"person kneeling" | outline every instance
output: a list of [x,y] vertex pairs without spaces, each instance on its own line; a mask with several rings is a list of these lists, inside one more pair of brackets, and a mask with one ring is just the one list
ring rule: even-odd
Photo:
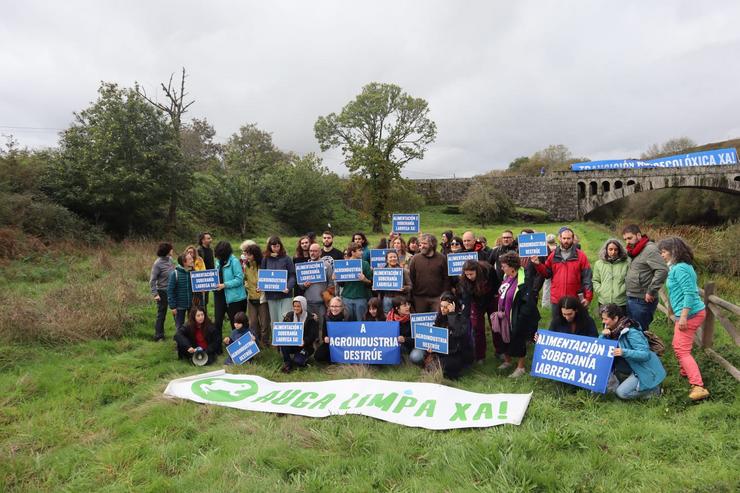
[[280,371],[285,373],[289,373],[296,367],[305,367],[314,351],[314,343],[318,335],[318,317],[314,314],[307,311],[307,301],[305,297],[301,296],[297,296],[293,298],[293,310],[285,314],[282,322],[299,322],[303,323],[303,343],[299,346],[280,346],[279,349],[283,357],[284,364]]
[[[625,316],[621,308],[614,304],[607,304],[600,309],[600,314],[605,327],[601,337],[617,340],[619,345],[614,351],[615,361],[614,365],[617,370],[626,363],[631,374],[619,384],[616,390],[616,395],[621,399],[647,398],[659,395],[661,391],[660,386],[666,375],[665,369],[656,354],[650,350],[648,341],[640,328],[638,323]],[[621,356],[623,362],[618,361]]]
[[[251,329],[249,329],[247,315],[242,311],[235,313],[233,321],[234,329],[231,334],[223,339],[224,346],[228,346],[248,333],[252,341],[257,341]],[[230,356],[228,356],[224,362],[224,365],[231,365],[233,362]],[[248,362],[254,361],[250,359]]]
[[453,380],[459,379],[464,369],[472,365],[474,357],[473,349],[469,327],[469,320],[464,314],[463,307],[456,304],[454,295],[450,292],[444,292],[440,297],[440,308],[434,323],[436,327],[447,328],[449,340],[448,345],[448,354],[436,354],[442,368],[444,377]]
[[218,338],[218,334],[208,318],[207,314],[202,306],[196,306],[191,309],[188,323],[181,326],[177,329],[174,339],[177,343],[178,359],[190,359],[195,352],[200,350],[204,351],[209,358],[205,364],[210,364],[214,362],[216,358],[216,354],[220,347],[220,342]]
[[411,335],[411,325],[410,321],[411,305],[408,299],[404,296],[397,296],[392,299],[391,309],[387,312],[386,321],[399,323],[399,334],[398,341],[401,346],[402,354],[409,354],[409,359],[413,364],[422,365],[425,359],[425,351],[415,348],[415,342]]

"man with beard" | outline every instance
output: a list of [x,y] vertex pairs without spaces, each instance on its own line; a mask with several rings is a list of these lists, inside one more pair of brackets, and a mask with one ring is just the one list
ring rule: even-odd
[[511,230],[507,230],[502,233],[501,240],[501,245],[495,247],[492,251],[487,260],[496,270],[499,280],[503,279],[503,271],[499,260],[501,256],[509,252],[518,252],[518,245]]
[[647,236],[642,234],[639,226],[632,224],[623,228],[623,239],[625,240],[630,261],[625,280],[627,299],[627,316],[639,323],[643,330],[648,330],[658,304],[658,292],[667,278],[668,268],[663,260],[657,247]]
[[412,295],[415,312],[420,313],[438,311],[440,295],[444,292],[449,290],[450,282],[448,274],[446,257],[436,251],[437,241],[436,237],[430,234],[423,234],[420,240],[420,253],[413,256],[409,264],[409,272],[412,288]]
[[332,232],[328,231],[324,231],[322,235],[323,246],[322,251],[322,258],[330,257],[332,265],[334,260],[343,260],[344,256],[342,252],[333,246],[333,240],[334,236]]

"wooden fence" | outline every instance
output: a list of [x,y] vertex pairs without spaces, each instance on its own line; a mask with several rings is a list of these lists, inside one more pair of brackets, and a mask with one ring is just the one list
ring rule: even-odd
[[[699,294],[703,296],[706,307],[706,317],[703,325],[695,335],[694,343],[701,348],[713,360],[729,372],[736,380],[740,381],[740,371],[713,349],[715,325],[717,320],[727,332],[736,345],[740,346],[740,332],[731,322],[724,310],[740,317],[740,307],[733,304],[715,295],[715,283],[710,282],[705,285],[704,289],[699,288]],[[675,321],[676,317],[672,311],[665,292],[661,288],[660,295],[660,302],[657,307],[671,319]]]

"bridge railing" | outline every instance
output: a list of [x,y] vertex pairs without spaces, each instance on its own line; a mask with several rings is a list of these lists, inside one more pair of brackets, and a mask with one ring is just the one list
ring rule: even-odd
[[[702,326],[695,335],[694,343],[704,351],[708,356],[731,374],[736,380],[740,381],[740,370],[734,367],[730,362],[713,349],[714,342],[715,324],[718,320],[736,346],[740,346],[740,332],[730,320],[724,311],[740,316],[740,307],[733,304],[715,295],[715,282],[708,282],[703,289],[699,288],[699,293],[703,297],[706,308],[706,317]],[[675,321],[676,317],[671,308],[664,291],[662,288],[659,293],[660,297],[658,308],[668,316],[670,320]]]

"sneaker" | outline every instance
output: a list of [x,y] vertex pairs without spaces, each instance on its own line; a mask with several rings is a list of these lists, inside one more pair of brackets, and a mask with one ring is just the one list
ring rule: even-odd
[[509,378],[518,378],[527,374],[525,368],[523,368],[517,367],[509,376]]
[[513,366],[513,364],[511,361],[507,362],[506,361],[499,365],[498,368],[500,370],[507,369]]
[[693,401],[697,401],[702,400],[706,398],[710,395],[709,391],[705,388],[697,385],[693,385],[689,394],[689,398]]

